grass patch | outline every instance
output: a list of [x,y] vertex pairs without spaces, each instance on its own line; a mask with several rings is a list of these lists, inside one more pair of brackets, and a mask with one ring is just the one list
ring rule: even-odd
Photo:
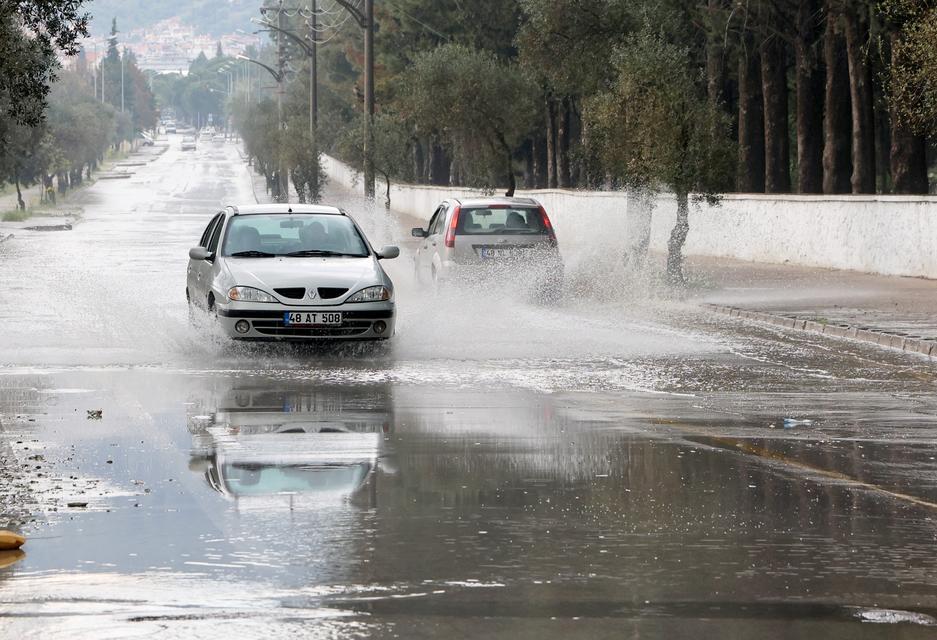
[[25,211],[17,209],[4,211],[0,217],[4,222],[19,222],[24,221],[31,217],[32,214],[27,210]]

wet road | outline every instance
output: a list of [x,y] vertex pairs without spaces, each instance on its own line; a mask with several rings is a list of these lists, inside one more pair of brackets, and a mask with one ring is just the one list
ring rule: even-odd
[[[422,293],[411,280],[408,252],[388,267],[398,286],[399,334],[388,350],[230,344],[187,321],[184,294],[186,252],[221,203],[254,202],[247,171],[231,144],[182,155],[175,137],[168,152],[127,180],[101,181],[85,194],[85,220],[71,232],[24,234],[0,247],[0,493],[1,525],[29,535],[25,556],[0,556],[0,636],[23,638],[227,637],[365,637],[658,638],[931,637],[937,624],[937,404],[934,367],[928,361],[816,337],[741,326],[637,287],[586,292],[555,309],[537,308],[496,292]],[[355,197],[333,191],[329,197],[358,216],[375,245],[404,241],[407,222],[368,209]],[[784,417],[815,421],[785,430]]]

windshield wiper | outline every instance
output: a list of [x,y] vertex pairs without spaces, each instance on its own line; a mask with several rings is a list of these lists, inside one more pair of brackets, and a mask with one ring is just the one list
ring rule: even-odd
[[324,250],[305,250],[301,251],[297,251],[284,254],[288,257],[363,257],[367,257],[362,255]]
[[261,251],[253,250],[249,250],[247,251],[243,251],[237,252],[230,254],[230,257],[236,257],[259,258],[275,257],[277,255]]

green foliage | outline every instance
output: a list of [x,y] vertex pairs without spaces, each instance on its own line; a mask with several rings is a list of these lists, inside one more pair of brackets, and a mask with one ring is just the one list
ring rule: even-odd
[[693,78],[686,49],[669,43],[658,33],[645,29],[630,38],[626,44],[617,50],[613,61],[615,76],[611,88],[592,97],[585,103],[584,118],[590,125],[605,165],[626,184],[640,189],[667,187],[679,193],[693,192],[712,196],[730,187],[733,176],[733,151],[728,120],[719,107],[708,100]]
[[210,60],[202,53],[191,63],[188,75],[172,74],[163,74],[153,77],[153,89],[156,105],[163,111],[170,110],[175,112],[177,118],[194,124],[206,122],[209,114],[216,118],[221,118],[227,113],[227,76],[219,72],[222,68],[233,64],[233,59],[229,57],[214,58]]
[[932,135],[937,128],[937,41],[937,3],[925,0],[889,0],[882,4],[886,15],[901,26],[892,42],[892,58],[887,81],[891,101],[900,120],[921,135]]
[[79,38],[87,35],[87,16],[80,11],[84,0],[3,0],[0,4],[0,101],[5,111],[20,124],[35,126],[41,122],[46,98],[57,67],[56,51],[71,55],[77,54]]
[[401,109],[403,117],[413,124],[414,131],[439,135],[454,151],[467,151],[472,154],[461,156],[471,175],[503,173],[512,187],[514,183],[513,152],[534,126],[535,100],[540,94],[538,86],[518,65],[499,62],[493,54],[456,44],[447,44],[418,56],[413,66],[401,79],[402,90]]

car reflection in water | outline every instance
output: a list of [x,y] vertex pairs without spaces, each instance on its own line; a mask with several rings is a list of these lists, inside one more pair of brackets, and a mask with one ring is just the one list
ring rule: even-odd
[[252,388],[233,380],[233,388],[214,395],[216,399],[193,403],[188,413],[188,426],[194,440],[190,468],[201,473],[213,489],[236,502],[238,507],[283,505],[292,509],[304,504],[342,501],[363,494],[365,485],[369,487],[365,501],[373,505],[376,499],[376,470],[381,459],[385,434],[390,432],[389,393],[381,387],[350,390],[338,387]]

